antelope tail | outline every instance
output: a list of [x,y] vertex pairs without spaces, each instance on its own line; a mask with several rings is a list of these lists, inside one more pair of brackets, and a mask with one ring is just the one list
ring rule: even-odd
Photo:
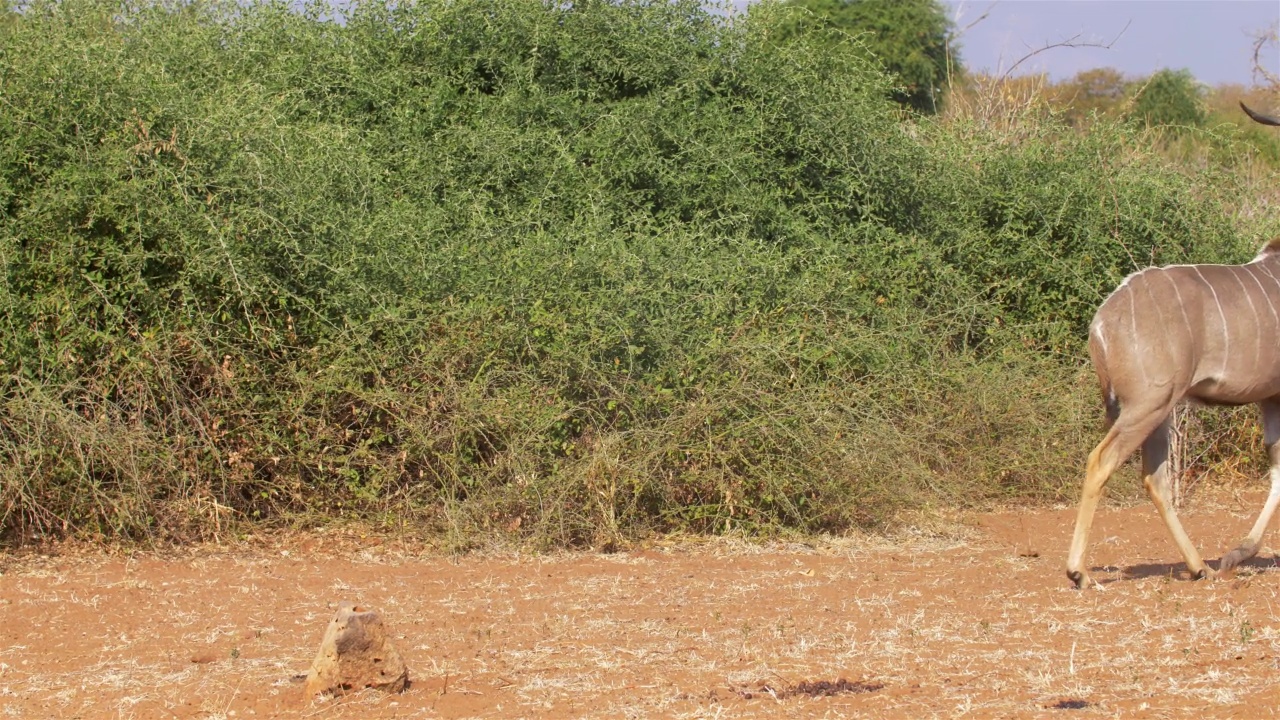
[[1097,328],[1092,328],[1089,336],[1088,347],[1099,384],[1105,411],[1104,429],[1110,429],[1119,415],[1120,406],[1111,381],[1106,359],[1106,345]]

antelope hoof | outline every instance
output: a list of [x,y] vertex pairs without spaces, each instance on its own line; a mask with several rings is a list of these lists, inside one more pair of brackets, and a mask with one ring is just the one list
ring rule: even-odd
[[1217,572],[1206,566],[1197,571],[1193,571],[1191,574],[1192,580],[1198,580],[1213,579],[1217,577]]
[[1240,563],[1256,555],[1256,549],[1240,546],[1225,555],[1220,560],[1217,572],[1221,575],[1228,573],[1235,569]]
[[1068,570],[1067,575],[1074,585],[1076,589],[1081,590],[1085,589],[1093,585],[1092,579],[1084,572],[1076,570]]

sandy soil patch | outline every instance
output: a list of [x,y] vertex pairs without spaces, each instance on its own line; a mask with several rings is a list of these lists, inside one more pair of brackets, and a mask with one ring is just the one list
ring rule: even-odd
[[[967,530],[939,535],[754,546],[730,542],[661,545],[622,553],[444,557],[383,538],[312,536],[260,547],[200,548],[178,553],[73,553],[51,556],[0,556],[0,718],[342,718],[505,717],[711,718],[934,717],[1267,717],[1277,713],[1280,627],[1276,614],[1280,569],[1268,548],[1230,581],[1190,582],[1152,506],[1102,509],[1095,525],[1091,558],[1102,591],[1072,590],[1062,569],[1074,512],[1070,509],[976,515],[965,519]],[[296,676],[305,672],[337,602],[349,599],[381,609],[410,670],[412,686],[400,696],[367,693],[328,702],[305,702]],[[1216,557],[1247,531],[1261,496],[1183,512],[1188,530],[1207,556]]]

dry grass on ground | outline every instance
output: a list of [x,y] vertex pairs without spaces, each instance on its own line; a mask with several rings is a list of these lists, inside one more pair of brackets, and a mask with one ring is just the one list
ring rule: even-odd
[[[198,548],[176,554],[73,552],[51,556],[8,556],[0,587],[4,653],[0,657],[0,716],[81,718],[752,717],[960,716],[1257,717],[1275,713],[1280,629],[1275,613],[1280,572],[1268,551],[1231,581],[1187,582],[1173,548],[1149,505],[1103,510],[1096,524],[1093,560],[1104,591],[1071,591],[1061,569],[1073,513],[1072,509],[972,516],[960,530],[879,538],[756,546],[730,542],[661,544],[617,554],[443,556],[398,540],[334,533],[227,548]],[[382,609],[411,671],[412,687],[399,697],[367,693],[328,702],[303,703],[295,676],[306,670],[334,606],[347,598]],[[1186,510],[1187,527],[1208,555],[1215,556],[1246,530],[1261,497]]]

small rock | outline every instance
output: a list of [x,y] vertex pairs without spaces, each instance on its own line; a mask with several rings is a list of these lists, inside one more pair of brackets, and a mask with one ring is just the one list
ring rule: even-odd
[[214,649],[205,649],[195,652],[190,658],[190,662],[197,664],[205,664],[215,662],[221,657]]
[[375,610],[343,601],[327,628],[318,653],[306,678],[304,693],[308,698],[320,693],[340,695],[369,688],[390,692],[402,692],[408,683],[408,672],[399,653],[389,641],[381,615]]

